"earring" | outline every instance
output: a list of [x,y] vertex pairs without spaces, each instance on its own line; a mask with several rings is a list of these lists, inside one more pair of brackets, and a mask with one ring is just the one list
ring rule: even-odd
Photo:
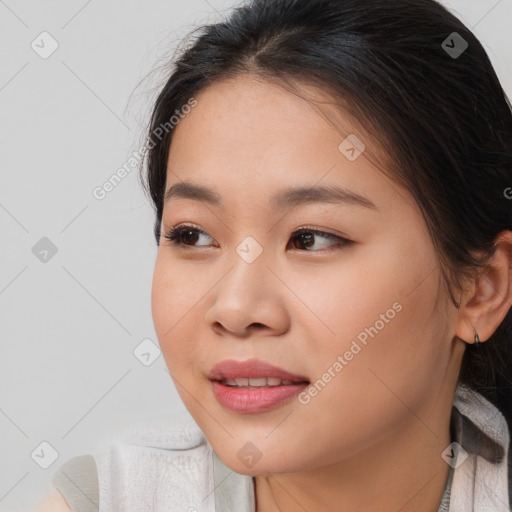
[[477,347],[481,345],[481,343],[479,337],[477,333],[475,333],[474,338],[474,345]]

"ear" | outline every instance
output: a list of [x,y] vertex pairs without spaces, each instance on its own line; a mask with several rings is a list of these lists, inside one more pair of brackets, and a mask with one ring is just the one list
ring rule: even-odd
[[512,305],[512,231],[505,230],[498,235],[495,242],[495,252],[486,265],[476,277],[470,281],[469,287],[459,310],[459,318],[455,335],[460,339],[469,343],[474,343],[474,336],[477,332],[481,342],[488,340],[502,322]]

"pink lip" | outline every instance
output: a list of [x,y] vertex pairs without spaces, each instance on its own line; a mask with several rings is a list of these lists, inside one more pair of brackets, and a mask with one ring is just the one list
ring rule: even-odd
[[[229,410],[240,413],[254,413],[267,411],[281,404],[286,400],[298,394],[309,385],[309,381],[306,377],[294,374],[265,362],[254,359],[242,362],[231,360],[225,360],[214,366],[209,375],[214,395],[220,404]],[[272,377],[294,382],[294,384],[257,388],[236,388],[225,385],[221,381],[225,379],[244,378]]]
[[310,385],[306,382],[298,384],[273,386],[256,389],[229,387],[214,379],[211,383],[214,394],[220,404],[231,411],[239,413],[255,413],[264,412],[280,405],[286,400],[298,394]]
[[230,379],[239,377],[242,378],[274,377],[283,380],[290,380],[294,382],[310,382],[305,376],[293,374],[285,370],[260,360],[255,359],[251,359],[243,362],[232,360],[225,360],[215,365],[212,369],[209,375],[209,379],[213,381],[219,381],[225,379]]

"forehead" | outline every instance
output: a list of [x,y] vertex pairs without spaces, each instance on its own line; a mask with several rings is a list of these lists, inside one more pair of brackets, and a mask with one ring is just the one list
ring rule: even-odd
[[[316,184],[328,187],[343,187],[357,195],[366,197],[378,207],[379,197],[390,188],[390,181],[367,157],[371,145],[357,126],[357,136],[353,133],[356,129],[351,117],[344,115],[334,108],[318,108],[319,103],[313,103],[274,84],[252,77],[242,77],[215,82],[195,97],[197,104],[175,127],[168,162],[166,191],[183,180],[207,185],[213,189],[223,189],[227,195],[269,197],[270,192],[285,186],[310,187]],[[355,159],[349,159],[341,151],[354,141],[354,134],[367,148]],[[335,100],[310,87],[305,93],[323,102],[321,107]]]

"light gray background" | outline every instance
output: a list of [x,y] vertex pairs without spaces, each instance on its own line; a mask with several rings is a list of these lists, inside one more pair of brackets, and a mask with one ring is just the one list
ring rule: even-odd
[[[101,201],[91,195],[94,188],[103,184],[139,147],[143,127],[162,76],[157,74],[135,89],[139,81],[171,54],[183,36],[200,23],[218,20],[235,1],[226,0],[150,1],[50,0],[0,0],[0,174],[0,222],[1,230],[0,295],[0,511],[26,511],[48,486],[53,470],[70,457],[89,452],[128,425],[153,418],[167,417],[184,410],[161,355],[146,367],[133,353],[145,338],[158,345],[152,322],[150,304],[152,272],[156,253],[151,205],[140,188],[136,168]],[[485,46],[508,95],[512,97],[512,0],[453,0],[445,3],[475,32]],[[30,46],[43,30],[49,32],[59,45],[52,55],[44,60]],[[42,263],[31,250],[42,237],[48,237],[57,248],[57,254]],[[47,470],[39,466],[52,455],[44,440],[58,452],[58,457]]]

